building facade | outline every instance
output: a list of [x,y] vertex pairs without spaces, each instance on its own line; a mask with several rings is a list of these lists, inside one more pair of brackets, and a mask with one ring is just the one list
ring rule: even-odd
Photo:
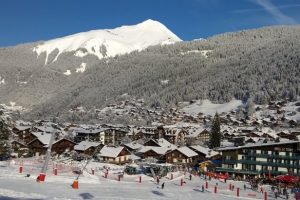
[[247,145],[248,146],[232,147],[218,149],[221,153],[222,157],[222,167],[216,169],[217,172],[226,172],[243,175],[265,175],[270,173],[272,175],[290,174],[300,176],[300,141],[287,141],[285,142],[265,142]]

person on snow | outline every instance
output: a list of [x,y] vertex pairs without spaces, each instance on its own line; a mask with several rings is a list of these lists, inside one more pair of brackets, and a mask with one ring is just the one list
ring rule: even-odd
[[157,184],[159,184],[159,177],[157,175]]
[[191,173],[189,177],[190,179],[191,181],[192,179],[192,175]]
[[37,176],[36,181],[39,182],[40,182],[40,176]]
[[165,183],[163,182],[161,186],[161,189],[165,189],[164,188]]
[[246,190],[246,184],[244,184],[244,190]]

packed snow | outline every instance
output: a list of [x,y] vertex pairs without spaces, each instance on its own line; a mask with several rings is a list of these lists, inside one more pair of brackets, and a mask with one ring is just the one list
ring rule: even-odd
[[[85,163],[76,163],[67,160],[58,162],[50,162],[46,176],[45,182],[37,182],[36,178],[40,172],[44,160],[28,158],[23,160],[3,161],[0,162],[0,199],[57,199],[104,199],[108,200],[125,199],[132,199],[136,200],[141,199],[167,199],[178,200],[183,199],[187,200],[202,199],[211,200],[250,199],[263,199],[263,194],[256,190],[250,189],[250,185],[246,182],[229,180],[225,182],[221,179],[216,179],[208,180],[203,177],[192,175],[190,181],[190,174],[184,171],[172,172],[160,179],[159,183],[151,177],[143,174],[129,175],[123,174],[124,166],[119,166],[110,164],[94,162],[90,162],[81,175],[72,173],[72,169],[76,164],[81,170]],[[274,199],[274,194],[270,191],[270,186],[265,185],[261,187],[268,193],[268,199]],[[79,189],[72,189],[72,183],[78,177]],[[54,165],[58,170],[58,174],[54,176]],[[19,167],[22,163],[23,171],[19,174]],[[229,190],[230,184],[235,186],[235,190]],[[240,188],[240,197],[237,197],[237,188]],[[207,181],[208,189],[204,188]],[[291,194],[289,199],[295,199]],[[162,183],[166,186],[162,190]],[[103,175],[107,172],[107,178]],[[173,174],[173,179],[171,179],[171,173]],[[217,187],[217,192],[215,193],[215,187]],[[243,189],[245,184],[247,189]],[[141,176],[141,182],[138,181]],[[181,179],[183,184],[181,186]]]
[[238,107],[242,105],[242,101],[238,100],[233,100],[227,103],[223,104],[215,104],[208,100],[202,100],[204,101],[198,100],[196,102],[182,108],[182,111],[192,115],[196,115],[200,113],[202,113],[208,115],[214,115],[217,111],[218,113],[227,112],[237,109]]
[[75,51],[75,56],[82,57],[89,54],[95,55],[100,59],[107,57],[114,57],[114,56],[132,52],[136,50],[142,50],[152,45],[165,44],[169,44],[182,40],[159,22],[150,19],[136,25],[128,26],[124,26],[113,29],[95,30],[87,32],[78,33],[73,35],[47,41],[33,48],[33,51],[36,52],[38,56],[45,52],[46,54],[45,64],[48,64],[48,55],[55,50],[59,50],[56,56],[51,62],[56,61],[61,53]]

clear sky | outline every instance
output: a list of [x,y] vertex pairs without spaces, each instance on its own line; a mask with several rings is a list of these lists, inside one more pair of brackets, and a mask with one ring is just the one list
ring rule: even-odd
[[190,40],[200,38],[206,38],[215,34],[265,26],[283,24],[299,24],[300,20],[300,0],[0,0],[0,46],[8,46],[28,42],[51,39],[76,33],[95,29],[114,28],[123,25],[132,25],[143,21],[147,19],[151,19],[159,21],[165,25],[183,40]]

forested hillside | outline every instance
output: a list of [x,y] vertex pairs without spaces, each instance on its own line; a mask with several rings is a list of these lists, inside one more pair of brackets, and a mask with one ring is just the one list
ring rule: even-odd
[[[68,110],[81,106],[86,109],[99,108],[122,99],[125,93],[134,98],[143,98],[148,106],[173,107],[178,101],[186,101],[194,99],[209,99],[215,102],[223,103],[235,98],[245,101],[251,96],[257,104],[262,104],[270,100],[286,98],[294,101],[300,93],[300,26],[279,26],[219,35],[203,40],[184,42],[178,42],[172,45],[154,46],[142,51],[97,61],[93,56],[83,59],[87,64],[86,72],[67,76],[61,74],[65,69],[79,65],[83,61],[78,58],[73,58],[71,54],[62,54],[56,62],[42,67],[41,58],[30,62],[40,62],[32,65],[36,68],[29,68],[37,75],[29,77],[28,82],[21,90],[18,85],[12,89],[4,99],[1,94],[1,100],[10,101],[33,108],[28,116],[33,117],[59,113],[67,113]],[[10,86],[3,84],[1,91]],[[19,97],[27,99],[26,104]],[[35,93],[39,94],[40,98],[35,97]],[[19,94],[25,90],[27,94]],[[15,68],[21,67],[17,63]],[[0,49],[0,58],[3,55]],[[0,63],[2,70],[4,65]],[[11,76],[11,80],[16,77]],[[32,95],[32,99],[28,93]]]

